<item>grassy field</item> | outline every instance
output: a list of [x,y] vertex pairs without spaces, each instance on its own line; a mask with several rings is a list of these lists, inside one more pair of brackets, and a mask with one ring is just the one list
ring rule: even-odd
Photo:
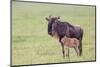
[[[85,61],[88,61],[95,60],[95,7],[91,6],[84,6],[66,5],[52,4],[36,3],[18,2],[13,2],[12,5],[12,65],[19,65],[36,64],[54,63],[67,62]],[[83,54],[81,57],[77,57],[75,52],[73,48],[70,48],[70,60],[69,58],[63,59],[61,51],[61,46],[59,42],[55,39],[48,35],[47,30],[47,22],[45,19],[45,17],[50,15],[50,14],[58,16],[61,16],[61,20],[67,21],[74,25],[74,24],[79,25],[84,29],[83,44]]]

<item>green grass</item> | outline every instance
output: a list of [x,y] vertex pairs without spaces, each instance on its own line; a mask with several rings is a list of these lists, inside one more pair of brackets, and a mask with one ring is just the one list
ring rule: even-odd
[[[53,4],[35,3],[17,2],[13,2],[12,5],[12,64],[14,65],[18,65],[35,64],[40,64],[51,63],[68,62],[85,61],[95,60],[95,7],[91,6],[84,6],[66,5]],[[74,49],[70,48],[70,59],[66,58],[67,59],[63,59],[61,51],[61,46],[59,42],[55,39],[48,35],[47,30],[47,22],[45,19],[45,17],[51,15],[49,14],[60,16],[62,20],[70,22],[72,24],[80,25],[84,30],[83,43],[83,54],[81,57],[77,57],[75,53]]]

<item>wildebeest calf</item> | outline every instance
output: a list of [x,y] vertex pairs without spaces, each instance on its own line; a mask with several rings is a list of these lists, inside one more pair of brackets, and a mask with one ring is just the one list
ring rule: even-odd
[[69,38],[65,36],[61,39],[61,41],[68,50],[66,53],[67,56],[69,56],[69,47],[72,48],[74,48],[75,49],[78,56],[79,56],[79,51],[78,47],[80,44],[79,45],[79,40],[75,38]]

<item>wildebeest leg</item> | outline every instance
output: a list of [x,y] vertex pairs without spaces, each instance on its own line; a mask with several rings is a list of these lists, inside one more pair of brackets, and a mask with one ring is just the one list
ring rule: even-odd
[[78,47],[79,51],[79,56],[83,55],[82,54],[82,41],[80,39],[80,43]]
[[78,47],[80,52],[79,55],[80,57],[82,54],[82,43],[83,33],[83,29],[80,29],[81,37],[79,39],[80,42]]
[[66,47],[67,52],[66,50],[66,56],[70,57],[69,56],[69,49],[70,48]]
[[80,51],[78,47],[79,46],[75,46],[74,48],[78,56],[80,55]]
[[66,54],[66,55],[68,59],[69,62],[70,60],[69,51],[69,47],[65,48],[67,49]]
[[60,36],[59,41],[61,44],[62,50],[63,58],[65,58],[65,50],[63,42],[61,40],[62,38]]
[[64,44],[60,41],[62,48],[63,59],[64,57],[65,59],[65,53]]
[[64,46],[65,45],[61,44],[62,48],[63,58],[65,58],[65,51]]

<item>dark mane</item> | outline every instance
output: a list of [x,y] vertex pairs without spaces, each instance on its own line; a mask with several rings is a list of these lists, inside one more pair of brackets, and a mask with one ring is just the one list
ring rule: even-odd
[[68,26],[73,28],[74,26],[68,22],[64,21],[57,21],[63,24],[68,25]]

